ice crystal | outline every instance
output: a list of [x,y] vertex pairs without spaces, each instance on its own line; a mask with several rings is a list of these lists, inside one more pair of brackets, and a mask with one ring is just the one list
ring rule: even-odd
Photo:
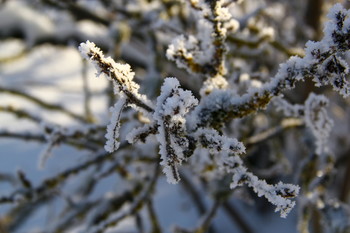
[[157,104],[153,116],[158,125],[158,131],[157,138],[160,144],[161,164],[163,167],[163,171],[166,175],[169,183],[177,183],[180,179],[177,168],[185,158],[184,152],[189,145],[189,141],[186,137],[186,121],[185,116],[191,108],[198,104],[197,98],[196,100],[190,91],[186,91],[179,87],[179,83],[177,79],[173,78],[166,78],[162,87],[160,96],[157,99]]

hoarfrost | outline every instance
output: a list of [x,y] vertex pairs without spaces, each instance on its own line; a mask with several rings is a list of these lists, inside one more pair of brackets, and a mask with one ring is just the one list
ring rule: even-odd
[[324,153],[328,152],[327,142],[331,131],[333,126],[333,122],[328,115],[325,107],[328,105],[328,100],[325,96],[321,95],[316,95],[311,93],[305,103],[305,121],[306,125],[310,128],[315,138],[316,142],[316,153],[320,155],[324,154]]
[[110,57],[105,58],[101,50],[92,42],[86,41],[85,43],[81,43],[79,47],[80,52],[84,58],[91,61],[94,65],[97,71],[97,76],[104,74],[108,80],[112,81],[114,86],[114,90],[115,94],[119,94],[123,93],[128,100],[128,104],[137,110],[142,112],[146,115],[153,111],[153,105],[149,99],[146,96],[139,93],[140,86],[135,82],[133,80],[135,73],[131,71],[131,68],[129,64],[123,64],[117,63]]
[[160,96],[157,99],[157,105],[153,117],[158,125],[158,131],[157,138],[160,144],[161,164],[163,167],[163,171],[166,175],[169,183],[177,183],[180,179],[177,168],[177,165],[181,165],[182,161],[186,159],[184,153],[190,143],[186,137],[186,120],[184,116],[188,113],[191,108],[198,104],[197,98],[196,100],[190,91],[186,91],[180,88],[180,85],[177,79],[173,78],[166,78],[162,87]]
[[112,113],[111,120],[110,124],[107,127],[107,132],[105,136],[107,140],[105,146],[104,145],[105,150],[111,153],[116,150],[118,149],[120,143],[117,140],[119,136],[120,121],[120,117],[123,109],[126,103],[126,99],[123,97],[121,97],[114,106],[110,108],[110,112]]
[[300,187],[292,184],[285,184],[281,182],[275,185],[267,184],[265,180],[261,180],[252,173],[247,171],[247,168],[243,167],[243,162],[239,155],[245,152],[245,148],[243,144],[234,139],[219,135],[218,132],[212,129],[199,129],[194,136],[197,138],[199,144],[204,148],[209,149],[210,153],[217,152],[220,159],[215,162],[219,166],[219,170],[223,170],[229,173],[233,174],[230,188],[233,189],[244,184],[246,184],[253,189],[258,196],[263,196],[271,203],[276,206],[275,212],[280,211],[281,217],[285,218],[295,205],[295,201],[290,200],[298,195]]
[[282,111],[285,116],[292,117],[297,117],[303,119],[306,125],[311,131],[315,139],[316,154],[322,155],[328,152],[327,142],[329,138],[333,126],[333,122],[328,115],[327,112],[328,99],[322,95],[318,95],[311,93],[306,100],[304,105],[297,104],[293,105],[281,98],[275,98],[274,102],[277,111]]

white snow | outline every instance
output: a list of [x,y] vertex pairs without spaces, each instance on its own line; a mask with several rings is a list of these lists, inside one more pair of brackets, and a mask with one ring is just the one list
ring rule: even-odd
[[117,150],[120,144],[117,140],[119,136],[120,120],[120,118],[121,114],[126,102],[126,100],[122,95],[120,98],[114,106],[110,108],[110,112],[112,113],[111,117],[111,121],[109,125],[107,127],[107,132],[105,136],[107,140],[105,146],[104,145],[105,150],[111,153]]
[[[187,139],[180,134],[186,133],[186,121],[185,116],[189,111],[192,108],[198,104],[198,100],[193,97],[191,92],[183,90],[176,78],[166,78],[161,89],[161,93],[157,99],[157,103],[155,111],[153,115],[154,120],[158,123],[158,133],[156,136],[160,144],[161,164],[163,167],[163,171],[166,175],[169,183],[177,183],[179,180],[177,168],[177,165],[180,165],[185,158],[183,152],[188,146]],[[172,128],[176,128],[176,133],[171,131]]]

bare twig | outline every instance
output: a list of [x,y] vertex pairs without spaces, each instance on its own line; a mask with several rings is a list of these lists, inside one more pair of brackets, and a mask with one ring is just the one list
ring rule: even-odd
[[301,119],[293,118],[288,118],[290,119],[286,119],[282,120],[281,124],[279,125],[264,131],[245,140],[244,143],[247,147],[255,144],[260,143],[278,135],[286,130],[290,128],[294,128],[299,127],[304,125],[303,121]]
[[27,111],[22,109],[18,109],[12,106],[0,106],[0,112],[7,112],[12,114],[19,118],[22,118],[30,120],[37,123],[39,123],[43,120],[41,118],[31,113],[27,112]]
[[231,218],[233,222],[237,224],[237,225],[241,230],[241,232],[246,233],[253,233],[253,231],[250,226],[237,210],[236,210],[234,206],[227,201],[225,201],[222,206],[225,211],[226,211],[227,215]]
[[159,221],[159,220],[154,209],[152,198],[149,198],[148,202],[147,203],[147,207],[149,218],[150,216],[151,224],[152,228],[150,232],[153,233],[161,233],[162,231]]
[[45,137],[41,134],[24,133],[22,132],[10,132],[5,130],[1,130],[0,133],[0,138],[8,138],[19,139],[27,141],[33,141],[44,142],[46,141]]
[[82,78],[83,84],[84,102],[84,109],[86,118],[88,122],[93,122],[93,117],[90,106],[91,98],[91,94],[88,83],[87,70],[87,62],[84,58],[82,66]]
[[73,17],[74,17],[78,20],[88,19],[101,24],[108,26],[111,22],[112,21],[108,19],[96,14],[93,12],[87,9],[82,7],[71,1],[66,1],[46,0],[41,0],[42,3],[55,7],[59,9],[64,9],[71,13]]
[[121,221],[127,217],[135,215],[137,212],[141,210],[143,205],[148,202],[148,201],[153,190],[159,175],[159,163],[157,163],[153,175],[146,186],[142,192],[135,200],[132,204],[130,208],[126,211],[113,218],[110,219],[103,223],[101,227],[99,229],[92,231],[95,233],[102,233],[107,229],[111,227],[115,226]]
[[40,99],[22,91],[16,89],[12,89],[7,87],[4,87],[0,86],[0,93],[5,93],[21,97],[45,109],[55,111],[61,112],[81,122],[86,122],[86,120],[84,117],[70,111],[59,105],[48,103]]

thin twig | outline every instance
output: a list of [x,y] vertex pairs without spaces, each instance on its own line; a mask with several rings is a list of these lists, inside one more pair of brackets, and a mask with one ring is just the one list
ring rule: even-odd
[[300,119],[294,118],[289,118],[283,120],[280,125],[274,127],[264,131],[247,139],[244,141],[244,145],[248,147],[255,144],[260,143],[278,135],[284,131],[285,130],[290,128],[294,128],[298,127],[303,126],[304,122]]
[[54,111],[58,111],[63,113],[81,122],[86,122],[86,119],[83,117],[77,114],[70,111],[59,105],[48,103],[40,99],[22,91],[5,87],[0,86],[0,92],[9,94],[21,97],[31,102],[36,104],[45,109]]
[[204,233],[209,231],[210,227],[215,216],[221,204],[221,201],[219,200],[215,200],[212,206],[206,213],[201,220],[199,224],[195,229],[191,230],[186,229],[181,227],[176,226],[174,229],[174,232],[179,233]]
[[[343,153],[343,156],[339,156],[339,158],[345,158],[343,162],[345,162],[342,164],[345,164],[345,173],[343,177],[344,177],[342,183],[339,194],[339,200],[345,203],[347,203],[349,199],[350,187],[350,178],[349,180],[350,174],[350,161],[349,157],[350,151],[348,150]],[[338,161],[337,162],[338,164]]]
[[84,100],[84,109],[86,118],[88,122],[93,122],[93,117],[90,106],[91,98],[91,94],[88,83],[87,70],[88,72],[87,65],[88,64],[87,62],[84,58],[83,60],[82,69],[82,77]]
[[197,233],[203,233],[207,232],[207,231],[210,227],[215,216],[221,204],[221,201],[219,200],[215,200],[211,208],[207,213],[202,220],[201,224],[200,225],[194,232]]
[[18,132],[10,132],[5,130],[1,130],[0,133],[0,138],[8,138],[19,139],[27,141],[31,141],[44,142],[46,141],[45,137],[41,134],[37,134]]
[[205,214],[207,209],[204,203],[202,196],[194,186],[194,185],[185,173],[181,173],[181,181],[180,183],[183,187],[184,191],[186,191],[189,195],[193,202],[199,214],[201,215]]
[[161,233],[162,231],[159,221],[159,220],[154,209],[152,198],[149,198],[148,203],[147,201],[147,206],[148,214],[150,218],[151,224],[152,227],[150,232],[153,233]]
[[250,226],[241,215],[235,208],[234,206],[227,201],[225,201],[222,206],[223,206],[223,208],[227,214],[231,219],[241,230],[241,232],[246,233],[253,233],[253,231]]
[[159,175],[159,167],[160,167],[159,163],[156,163],[156,167],[154,170],[153,176],[146,187],[140,195],[134,202],[128,210],[121,214],[103,223],[101,227],[93,232],[96,233],[101,233],[105,231],[107,229],[111,227],[115,226],[121,221],[127,217],[135,215],[136,213],[142,209],[142,207],[149,199],[156,183]]
[[14,115],[19,118],[22,118],[30,120],[37,123],[39,123],[43,120],[39,117],[34,115],[33,114],[26,111],[22,109],[18,109],[12,106],[0,106],[0,112],[5,112],[10,113]]
[[[65,136],[60,136],[59,138],[59,142],[62,143],[62,142],[67,144],[73,147],[75,147],[79,149],[84,149],[92,151],[97,151],[100,146],[100,142],[91,140],[87,141],[79,141],[79,136],[78,138]],[[32,141],[41,142],[43,143],[47,141],[44,135],[40,134],[35,134],[27,132],[12,132],[5,130],[1,130],[0,133],[0,138],[18,139],[28,141]]]
[[[30,200],[36,196],[38,198],[48,191],[53,189],[64,182],[67,179],[73,175],[77,174],[93,165],[98,165],[104,162],[104,161],[113,159],[114,155],[106,152],[102,152],[94,158],[87,161],[81,164],[75,166],[71,168],[69,168],[53,177],[45,179],[40,185],[35,188],[31,189],[18,189],[8,196],[0,197],[0,203],[12,203],[16,202],[17,195],[21,195],[25,199]],[[123,144],[119,147],[122,148],[127,146]]]

